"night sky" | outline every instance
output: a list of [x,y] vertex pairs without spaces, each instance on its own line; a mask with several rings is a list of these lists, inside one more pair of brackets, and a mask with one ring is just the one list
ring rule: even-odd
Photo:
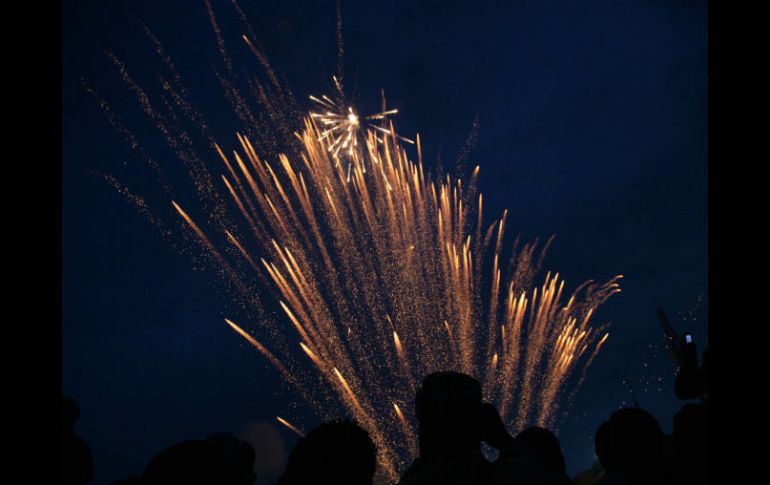
[[[601,281],[623,273],[622,291],[601,308],[596,322],[612,322],[611,333],[559,434],[571,475],[593,463],[593,432],[613,410],[632,401],[622,379],[624,372],[632,379],[640,405],[653,413],[669,433],[673,414],[683,403],[673,396],[673,362],[659,350],[663,338],[654,310],[663,307],[679,331],[692,331],[700,351],[707,346],[707,61],[706,2],[685,0],[629,1],[478,1],[469,2],[342,1],[346,83],[360,106],[377,108],[380,87],[400,113],[395,120],[401,134],[420,133],[428,166],[440,162],[451,171],[477,116],[481,127],[468,163],[481,165],[480,183],[487,218],[509,208],[508,227],[526,240],[557,235],[543,269],[559,271],[571,289],[589,277]],[[273,420],[286,411],[279,380],[261,356],[221,322],[230,309],[209,275],[162,237],[158,230],[94,173],[113,174],[167,212],[169,201],[148,181],[142,160],[109,124],[94,99],[83,90],[81,79],[97,89],[141,139],[151,145],[152,127],[103,51],[114,51],[148,93],[159,92],[155,75],[162,67],[139,21],[156,33],[173,59],[197,107],[205,114],[218,139],[234,145],[237,124],[211,69],[223,70],[203,1],[112,2],[66,1],[63,7],[63,114],[62,207],[63,391],[81,403],[78,430],[94,451],[97,485],[140,473],[153,454],[176,442],[227,430],[251,441],[257,447],[259,483],[272,483],[296,438]],[[330,77],[336,66],[334,1],[244,1],[240,2],[272,63],[301,101],[310,93],[330,92]],[[212,2],[237,69],[259,68],[239,37],[245,30],[228,0]],[[310,428],[318,420],[308,413],[304,420]]]

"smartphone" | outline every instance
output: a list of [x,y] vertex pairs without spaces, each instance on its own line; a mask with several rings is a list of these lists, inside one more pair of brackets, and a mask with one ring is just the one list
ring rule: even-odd
[[697,369],[698,363],[696,350],[696,346],[694,342],[693,337],[691,333],[685,333],[682,338],[682,359],[681,364],[691,366]]

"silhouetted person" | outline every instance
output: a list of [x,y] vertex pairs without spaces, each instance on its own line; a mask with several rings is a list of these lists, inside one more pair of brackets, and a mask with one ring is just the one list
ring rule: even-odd
[[[610,447],[610,462],[615,464],[619,473],[632,485],[668,483],[663,464],[663,433],[656,419],[649,413],[638,408],[625,408],[617,411],[612,414],[609,421]],[[623,483],[623,481],[603,481],[599,483]]]
[[62,397],[62,422],[63,426],[62,443],[62,483],[67,485],[86,484],[93,478],[93,464],[92,455],[89,447],[85,441],[75,433],[75,423],[79,417],[80,411],[76,402],[72,398]]
[[675,470],[677,483],[707,483],[708,442],[707,407],[699,404],[686,404],[673,418],[673,435],[676,447],[676,466]]
[[695,342],[687,343],[683,341],[680,344],[680,350],[678,358],[679,366],[675,380],[675,393],[679,399],[687,400],[694,399],[707,395],[707,353],[704,351],[704,360],[703,365],[699,367]]
[[164,450],[152,459],[145,469],[142,479],[147,485],[176,484],[182,485],[225,484],[229,483],[228,466],[225,456],[215,444],[200,440],[189,440],[172,446]]
[[700,369],[701,379],[703,387],[703,391],[704,395],[708,396],[708,385],[709,381],[708,370],[708,349],[705,349],[703,353],[701,367]]
[[617,460],[613,456],[611,430],[610,422],[604,421],[597,429],[594,436],[594,446],[595,454],[598,466],[593,469],[582,471],[574,480],[575,485],[592,485],[600,483],[604,485],[629,483],[618,470]]
[[278,480],[277,485],[299,485],[322,484],[355,485],[371,485],[375,471],[377,450],[368,433],[352,421],[333,421],[321,425],[310,431],[307,436],[301,439],[290,453],[285,473]]
[[470,376],[454,372],[441,372],[427,375],[415,396],[415,413],[418,421],[419,455],[401,479],[401,484],[482,483],[484,479],[490,480],[493,472],[490,463],[485,460],[480,450],[481,439],[482,395],[480,384]]
[[479,382],[467,375],[451,372],[430,374],[424,381],[422,387],[416,394],[416,415],[419,422],[420,459],[429,462],[439,458],[460,459],[473,455],[480,454],[481,428],[480,413],[482,392]]
[[[552,483],[544,466],[531,458],[512,456],[511,450],[514,440],[507,431],[496,408],[488,403],[482,403],[482,391],[478,381],[467,375],[455,372],[437,372],[426,377],[416,395],[415,410],[419,425],[419,454],[402,478],[401,485],[508,484],[521,484]],[[484,458],[480,448],[482,441],[499,450],[500,458],[494,464]]]
[[595,453],[603,471],[597,483],[604,485],[608,485],[625,484],[629,483],[620,470],[617,458],[613,449],[613,441],[610,422],[605,420],[597,429],[594,438]]
[[506,448],[501,449],[500,461],[504,461],[508,464],[515,475],[516,483],[551,484],[570,484],[571,482],[566,472],[565,460],[557,437],[550,431],[541,427],[534,426],[524,430],[516,436]]
[[550,470],[566,475],[566,468],[565,461],[558,438],[550,430],[540,427],[535,426],[526,429],[517,435],[514,440],[514,444],[521,454],[537,461]]
[[604,421],[597,429],[594,436],[594,442],[595,454],[605,473],[608,471],[616,468],[616,463],[612,455],[610,422]]
[[206,438],[206,441],[217,446],[224,456],[229,470],[229,483],[233,485],[251,485],[255,483],[257,477],[254,471],[254,464],[256,457],[256,453],[252,445],[245,441],[238,439],[229,433],[219,433]]
[[144,485],[146,482],[140,477],[128,477],[130,478],[121,479],[113,482],[109,485]]

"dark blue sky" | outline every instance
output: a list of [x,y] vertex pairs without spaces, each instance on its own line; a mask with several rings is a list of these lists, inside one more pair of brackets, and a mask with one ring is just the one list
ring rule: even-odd
[[[600,309],[599,320],[612,322],[611,336],[559,433],[571,474],[592,464],[593,433],[600,422],[630,397],[621,380],[624,370],[636,383],[639,401],[670,431],[672,415],[681,404],[672,394],[672,363],[653,349],[662,339],[654,312],[659,304],[673,317],[692,306],[707,287],[706,4],[701,1],[598,2],[592,1],[343,2],[346,80],[361,105],[376,107],[380,87],[400,111],[397,121],[401,133],[420,132],[429,161],[439,155],[450,171],[477,114],[480,120],[479,138],[469,162],[481,165],[480,185],[489,214],[509,208],[509,227],[527,239],[557,234],[544,269],[559,271],[572,287],[589,278],[601,280],[624,273],[623,292]],[[175,61],[196,105],[203,111],[220,140],[234,140],[235,122],[210,67],[222,68],[202,1],[110,2],[66,1],[63,8],[63,282],[63,387],[81,403],[80,431],[94,449],[97,485],[140,472],[152,454],[177,441],[228,429],[243,436],[261,436],[262,476],[272,476],[295,439],[272,420],[285,412],[278,381],[259,355],[221,322],[228,309],[206,272],[195,271],[189,257],[174,250],[151,224],[90,171],[114,174],[138,192],[154,187],[143,183],[142,165],[80,85],[81,77],[98,89],[142,139],[153,130],[102,51],[113,50],[142,85],[158,92],[153,73],[161,67],[138,21],[143,21],[158,35]],[[326,92],[336,64],[334,1],[248,2],[241,3],[273,64],[298,94]],[[226,38],[236,40],[243,31],[229,1],[213,2]],[[701,350],[706,344],[705,300],[694,321],[674,323],[693,332]],[[233,41],[229,47],[237,65],[257,67],[247,50]]]

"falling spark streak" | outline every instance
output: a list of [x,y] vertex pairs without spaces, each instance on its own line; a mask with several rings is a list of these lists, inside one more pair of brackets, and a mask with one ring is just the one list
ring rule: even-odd
[[278,421],[287,428],[302,438],[306,437],[304,433],[299,429],[284,419],[279,416],[276,416],[276,420]]
[[244,338],[261,353],[273,364],[274,364],[284,376],[289,374],[288,370],[283,365],[274,355],[255,339],[250,335],[229,319],[225,319],[226,323]]
[[355,394],[347,382],[339,371],[335,366],[333,370],[335,374],[341,383],[346,393],[355,406],[360,408],[361,406]]
[[406,420],[402,412],[399,407],[396,403],[393,403],[394,408],[397,415],[400,420],[404,423],[406,423]]
[[404,358],[403,348],[402,347],[398,335],[394,330],[393,335],[394,342],[397,350],[398,355],[402,358]]
[[396,402],[393,402],[394,409],[399,421],[399,424],[404,435],[407,439],[407,445],[411,456],[416,456],[418,451],[417,444],[411,428],[410,424],[405,417],[402,411]]
[[322,363],[318,358],[313,351],[308,348],[304,343],[300,343],[300,347],[322,371],[324,367]]

